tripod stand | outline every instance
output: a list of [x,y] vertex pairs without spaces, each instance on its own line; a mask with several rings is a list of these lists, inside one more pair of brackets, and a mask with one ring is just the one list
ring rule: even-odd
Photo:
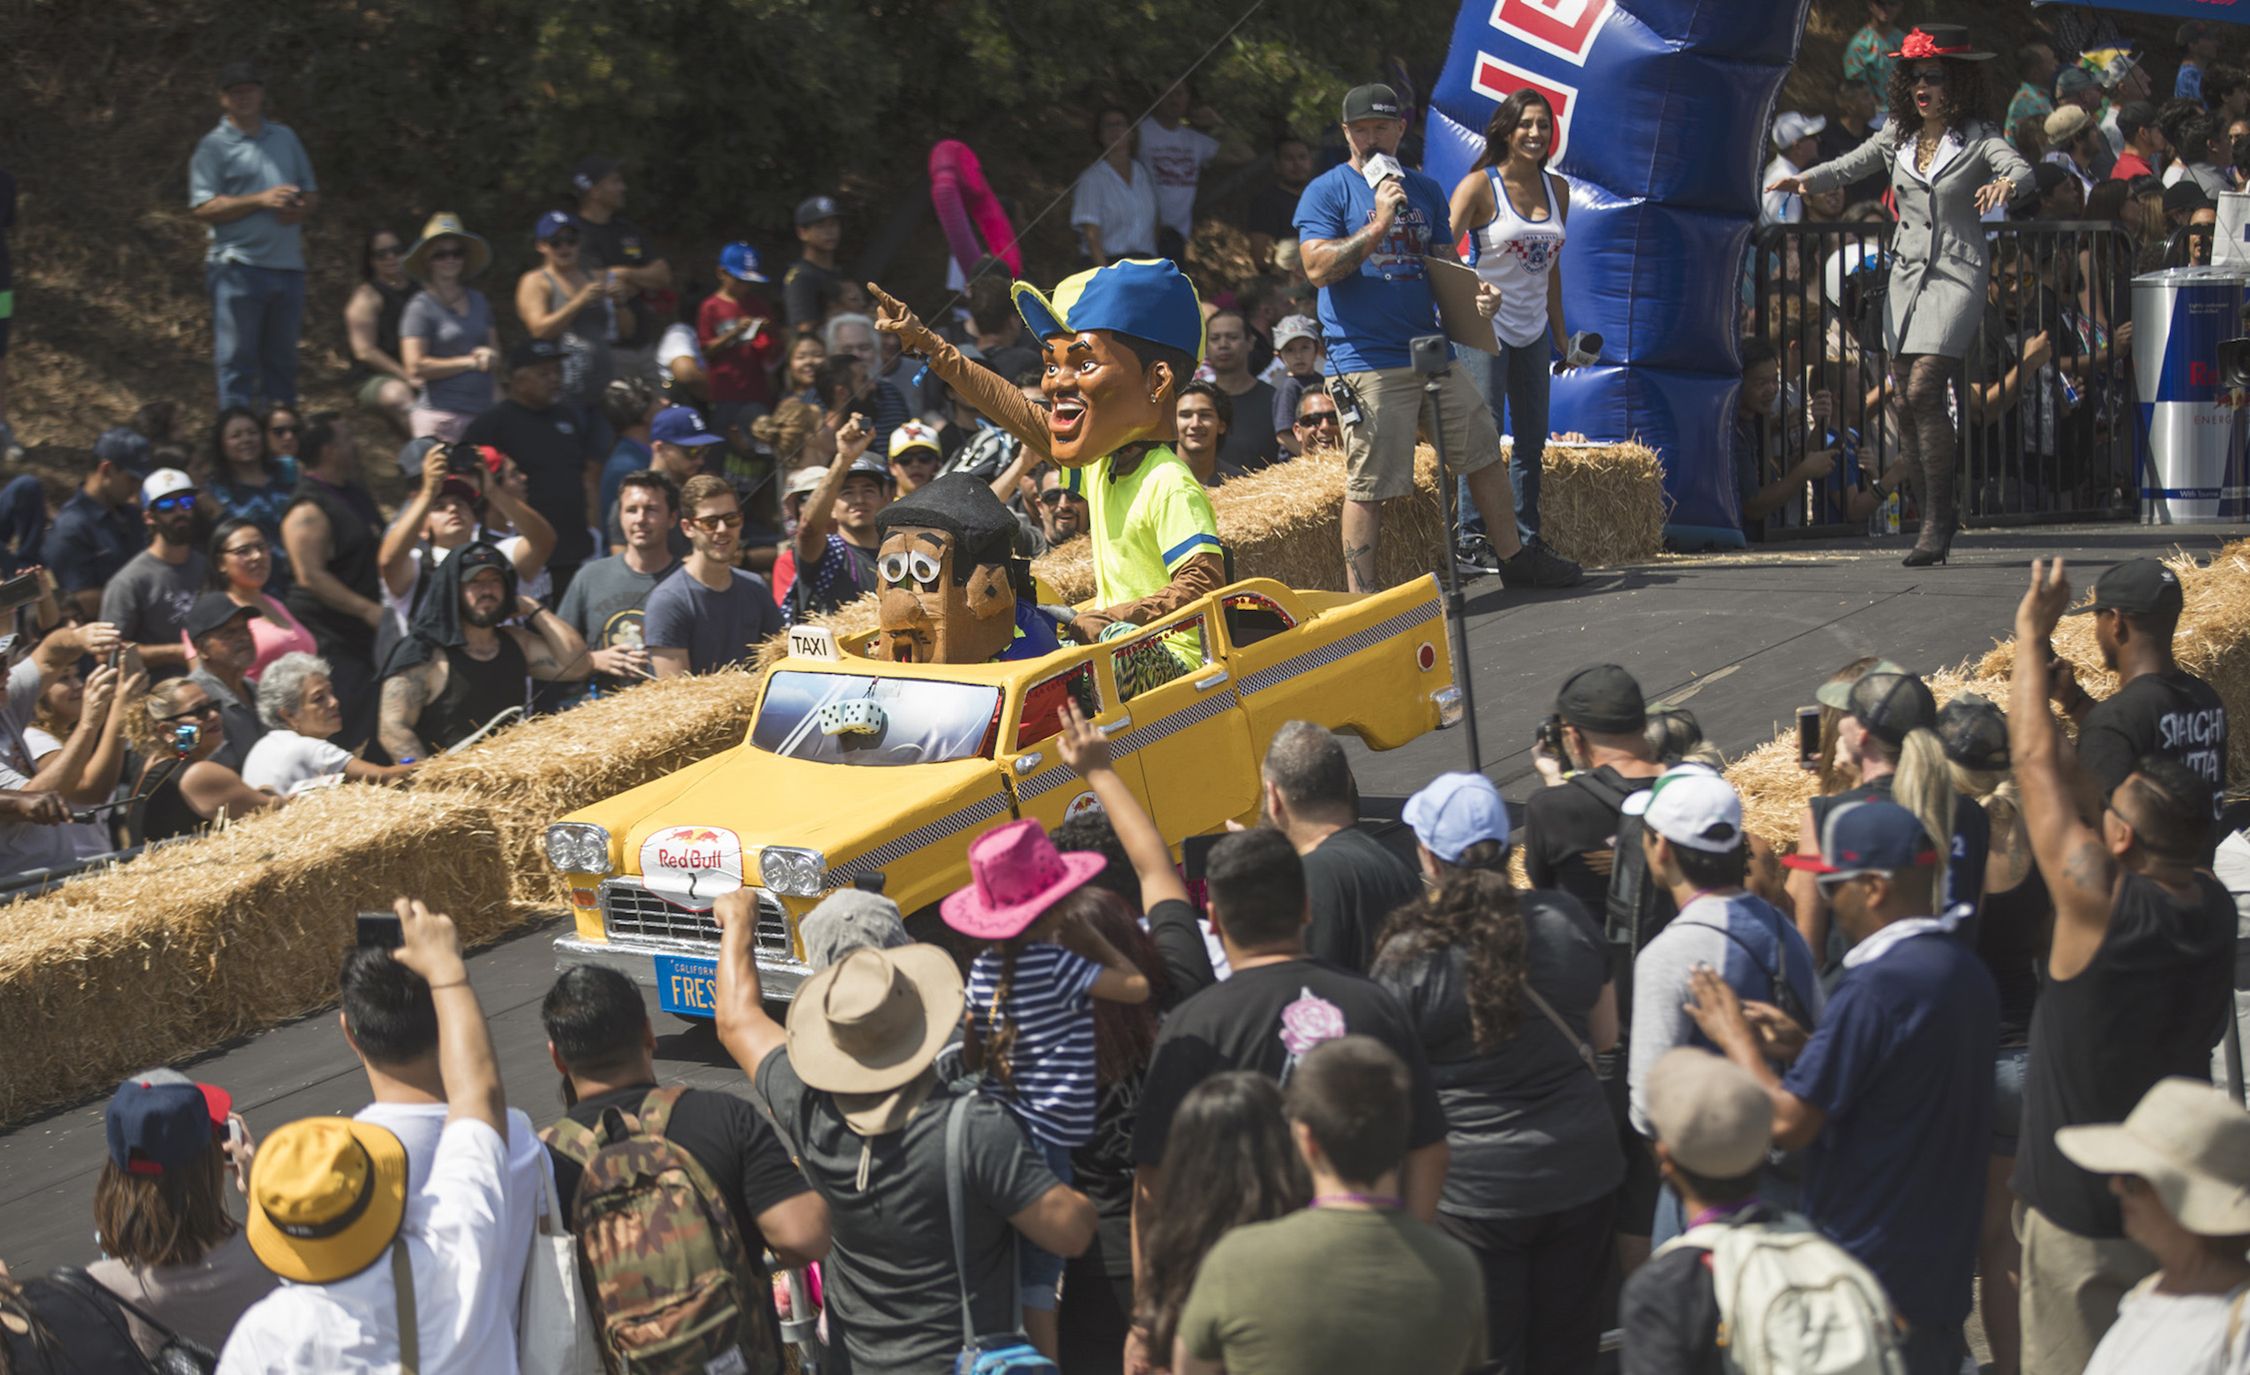
[[1440,411],[1441,380],[1452,367],[1443,335],[1428,335],[1411,341],[1415,369],[1425,378],[1420,414],[1431,438],[1437,461],[1442,525],[1440,569],[1455,681],[1460,691],[1470,771],[1482,773],[1481,748],[1467,641],[1465,604],[1455,539],[1459,482],[1449,463]]

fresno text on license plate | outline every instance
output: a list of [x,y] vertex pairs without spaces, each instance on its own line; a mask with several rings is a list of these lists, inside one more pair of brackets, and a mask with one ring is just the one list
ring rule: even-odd
[[715,961],[698,958],[660,955],[654,957],[655,970],[660,1007],[664,1012],[709,1019],[715,1017]]

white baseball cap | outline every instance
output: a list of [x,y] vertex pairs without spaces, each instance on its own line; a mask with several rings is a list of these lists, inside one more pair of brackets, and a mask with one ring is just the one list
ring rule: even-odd
[[141,488],[141,499],[144,506],[171,495],[195,489],[191,478],[181,470],[164,467],[153,472],[144,481]]
[[1292,314],[1281,319],[1273,328],[1273,346],[1277,350],[1296,339],[1309,339],[1318,342],[1320,338],[1319,326],[1313,318],[1302,314]]
[[1743,834],[1741,800],[1732,785],[1703,765],[1679,765],[1659,776],[1649,789],[1626,798],[1623,813],[1640,817],[1645,825],[1673,843],[1707,853],[1723,854],[1733,851],[1741,842]]
[[1825,127],[1827,121],[1825,116],[1810,115],[1790,110],[1777,116],[1773,128],[1773,139],[1776,149],[1785,149],[1805,138],[1818,135]]

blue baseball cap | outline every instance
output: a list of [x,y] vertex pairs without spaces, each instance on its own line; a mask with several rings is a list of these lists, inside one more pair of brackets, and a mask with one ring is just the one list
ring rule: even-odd
[[577,226],[576,218],[567,212],[556,210],[552,210],[541,215],[535,224],[534,234],[536,242],[546,242],[565,229],[575,230]]
[[652,442],[661,442],[683,447],[695,447],[723,443],[723,437],[710,431],[703,417],[694,409],[683,406],[673,406],[660,411],[651,423],[650,435]]
[[1407,800],[1401,817],[1413,830],[1422,846],[1442,861],[1454,864],[1471,845],[1487,840],[1507,845],[1511,829],[1506,804],[1491,781],[1481,774],[1465,772],[1444,773]]
[[1204,322],[1196,289],[1169,259],[1127,259],[1071,276],[1046,295],[1024,282],[1014,282],[1012,292],[1020,315],[1036,339],[1104,329],[1181,350],[1200,363],[1203,355]]
[[106,430],[93,442],[92,453],[96,459],[124,469],[137,477],[144,478],[152,471],[152,444],[145,436],[127,426],[117,426]]
[[104,1114],[109,1157],[118,1170],[139,1175],[156,1176],[200,1161],[223,1130],[232,1106],[231,1096],[215,1086],[199,1084],[174,1070],[159,1069],[142,1072],[118,1086]]
[[763,273],[761,259],[753,246],[746,242],[737,241],[728,244],[722,249],[718,262],[719,271],[726,276],[742,281],[754,283],[767,283],[770,279]]
[[1821,875],[1889,874],[1897,871],[1936,864],[1937,853],[1921,821],[1904,807],[1892,802],[1875,801],[1842,805],[1828,814],[1820,833],[1821,851],[1818,855],[1793,854],[1782,858],[1784,866]]

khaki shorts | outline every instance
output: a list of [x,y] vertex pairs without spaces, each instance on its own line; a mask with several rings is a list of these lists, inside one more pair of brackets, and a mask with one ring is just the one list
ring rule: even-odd
[[[1414,454],[1423,408],[1425,379],[1411,367],[1343,373],[1339,380],[1357,396],[1362,422],[1343,425],[1347,466],[1346,499],[1357,501],[1385,501],[1408,495],[1414,487]],[[1443,431],[1445,456],[1455,473],[1466,476],[1500,460],[1499,436],[1486,403],[1458,366],[1440,378],[1437,407]],[[1339,397],[1339,412],[1353,409]]]
[[2157,1268],[2152,1257],[2129,1239],[2087,1239],[2060,1226],[2019,1199],[2011,1207],[2015,1233],[2022,1246],[2020,1304],[2022,1369],[2031,1372],[2083,1370],[2115,1319],[2121,1297]]

